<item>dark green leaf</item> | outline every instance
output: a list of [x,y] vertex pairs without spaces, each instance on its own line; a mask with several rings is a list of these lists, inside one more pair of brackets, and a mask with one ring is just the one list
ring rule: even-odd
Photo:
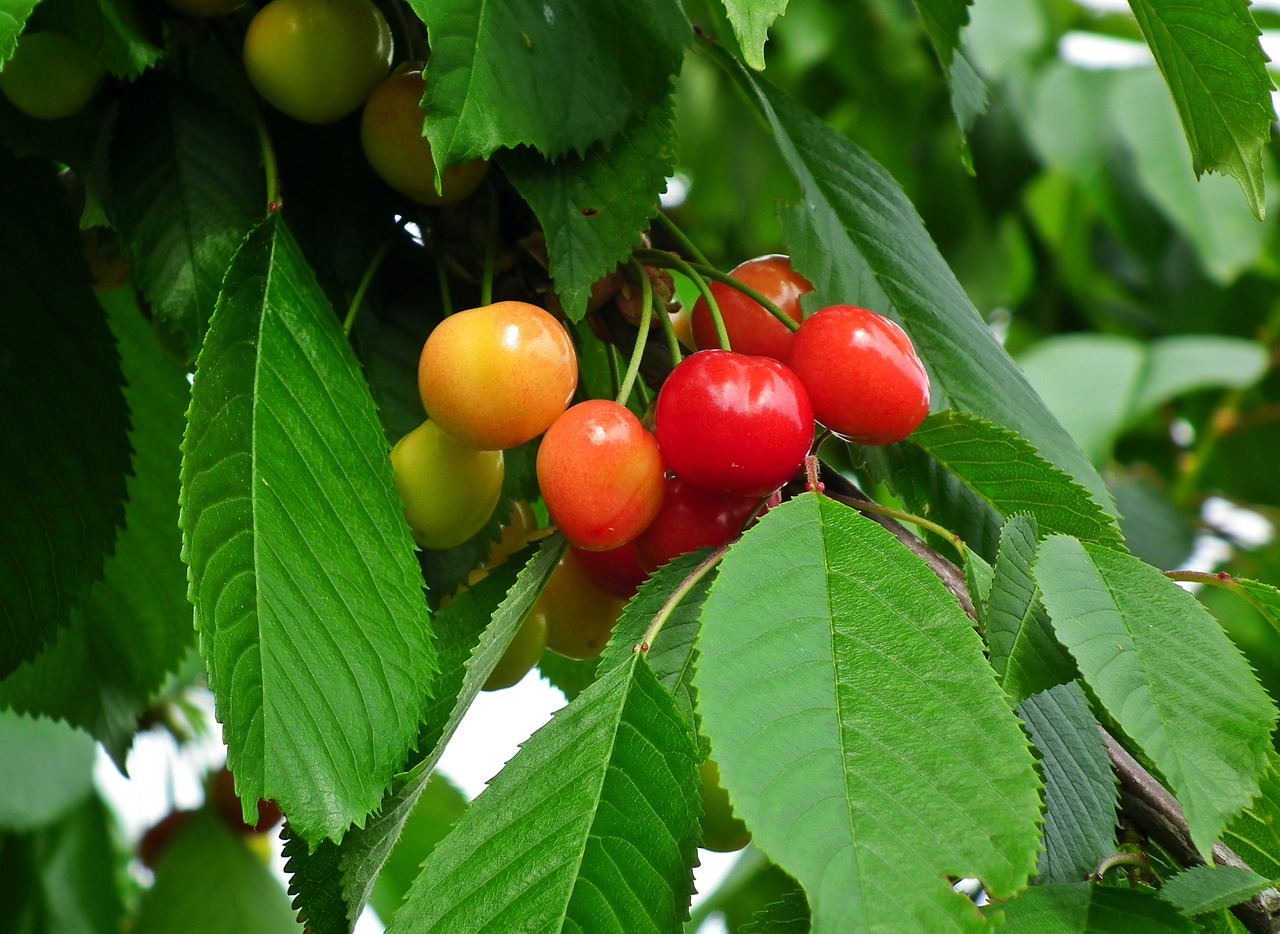
[[272,798],[289,814],[291,829],[312,843],[339,837],[374,808],[415,738],[436,665],[422,584],[387,456],[387,446],[363,378],[335,316],[286,227],[274,216],[251,235],[230,268],[197,368],[182,469],[182,521],[201,648],[241,799]]
[[528,930],[637,931],[677,931],[687,912],[698,831],[696,757],[691,732],[641,654],[637,654],[607,673],[530,738],[428,858],[407,899],[388,927],[389,934],[431,931]]
[[595,681],[599,663],[598,659],[582,660],[569,659],[547,649],[538,663],[539,673],[554,687],[560,690],[568,702],[573,700]]
[[1196,916],[1234,906],[1251,898],[1271,885],[1271,881],[1247,869],[1230,866],[1206,866],[1189,868],[1168,880],[1160,890],[1160,897],[1174,905],[1183,915]]
[[807,934],[810,930],[810,915],[806,901],[801,893],[788,893],[778,902],[772,903],[763,910],[755,913],[752,922],[739,929],[740,934]]
[[765,68],[764,48],[770,27],[776,19],[785,13],[789,0],[722,0],[730,22],[737,37],[744,59],[750,67],[759,71]]
[[50,642],[99,576],[124,517],[129,425],[119,358],[111,331],[92,292],[76,228],[53,172],[24,166],[0,149],[0,294],[5,313],[0,315],[0,516],[0,632],[0,677],[8,674]]
[[532,4],[514,0],[449,0],[443,3],[412,0],[411,5],[427,26],[432,53],[423,103],[426,114],[425,128],[438,169],[476,158],[487,158],[499,149],[529,144],[551,159],[572,150],[582,154],[594,143],[611,141],[633,120],[648,112],[666,97],[692,34],[679,4],[671,0],[569,0]]
[[658,209],[659,197],[677,162],[671,101],[666,99],[634,119],[616,136],[591,148],[584,156],[565,155],[551,163],[529,147],[503,153],[499,158],[505,174],[536,214],[547,239],[550,271],[566,313],[574,321],[582,319],[592,283],[610,272],[641,243],[641,235]]
[[1116,851],[1117,797],[1116,779],[1102,741],[1099,726],[1080,687],[1075,682],[1059,685],[1030,697],[1017,708],[1040,755],[1045,784],[1044,849],[1041,853],[1035,881],[1039,884],[1083,882],[1103,859]]
[[1196,599],[1157,570],[1128,555],[1056,535],[1041,542],[1034,570],[1058,640],[1073,654],[1083,678],[1100,703],[1162,774],[1185,810],[1192,840],[1205,858],[1226,823],[1258,793],[1258,782],[1267,767],[1266,756],[1277,712],[1242,656]]
[[0,68],[14,52],[17,40],[24,28],[27,18],[40,0],[0,0]]
[[1259,795],[1245,810],[1228,825],[1222,836],[1223,841],[1255,871],[1272,880],[1280,880],[1280,756],[1271,751],[1268,755],[1270,770],[1261,778]]
[[224,274],[246,234],[263,212],[265,199],[263,175],[252,130],[241,125],[220,101],[187,84],[157,74],[140,83],[123,101],[112,152],[113,220],[125,238],[136,283],[140,286],[157,316],[182,338],[191,359],[195,359],[216,303]]
[[138,934],[297,934],[298,929],[286,896],[267,865],[212,810],[195,813],[178,830],[158,866],[154,886],[143,896],[131,932]]
[[1030,696],[1053,686],[1069,683],[1076,677],[1075,664],[1055,639],[1031,569],[1035,557],[1038,534],[1036,523],[1030,516],[1022,515],[1010,519],[1003,531],[991,591],[985,631],[989,648],[989,660],[1013,706],[1017,706]]
[[[968,901],[947,886],[944,875],[977,876],[997,898],[1020,889],[1034,869],[1040,801],[1029,745],[985,661],[971,622],[933,573],[886,530],[838,503],[806,493],[772,510],[729,551],[702,609],[696,682],[702,723],[736,812],[753,832],[756,843],[803,885],[818,930],[870,929],[880,926],[926,930],[979,930],[982,926]],[[909,902],[885,894],[912,892]],[[962,744],[943,737],[969,737]]]
[[915,0],[915,4],[951,89],[952,108],[962,132],[968,133],[976,119],[986,108],[986,95],[982,80],[960,50],[960,34],[969,21],[969,10],[972,0]]
[[426,751],[407,772],[398,775],[375,815],[365,826],[352,829],[339,845],[325,840],[312,852],[303,838],[290,834],[284,849],[295,907],[314,934],[340,934],[351,931],[370,894],[378,874],[429,779],[445,747],[561,558],[566,543],[557,535],[540,543],[535,555],[531,547],[504,562],[433,618],[441,664],[416,748]]
[[380,918],[389,919],[396,911],[415,878],[424,859],[446,835],[453,824],[466,810],[468,802],[465,796],[441,774],[431,776],[378,875],[369,902]]
[[53,821],[84,799],[91,791],[95,744],[87,734],[61,723],[43,719],[38,720],[10,712],[2,712],[0,716],[0,747],[4,752],[0,762],[0,830],[26,831]]
[[1267,59],[1258,42],[1259,30],[1250,15],[1248,0],[1208,0],[1190,5],[1178,0],[1130,0],[1130,6],[1169,86],[1191,148],[1194,173],[1223,172],[1238,180],[1254,213],[1260,218],[1265,210],[1261,157],[1270,137],[1275,114],[1270,95],[1273,85],[1265,67]]
[[1058,884],[1033,887],[1013,900],[999,905],[1005,916],[1002,934],[1135,934],[1192,934],[1196,927],[1153,893],[1139,890],[1083,884]]
[[1103,482],[991,334],[940,255],[913,206],[894,179],[864,152],[769,84],[733,63],[732,72],[759,104],[802,191],[801,206],[785,216],[794,263],[827,303],[855,303],[898,318],[911,336],[930,372],[935,408],[950,406],[1016,432],[1035,446],[1043,457],[1081,483],[1100,506],[1110,509],[1110,499]]
[[178,521],[180,446],[190,392],[185,373],[163,352],[134,302],[131,290],[120,289],[100,297],[119,346],[126,381],[125,394],[132,423],[129,440],[134,452],[123,529],[104,568],[103,580],[95,582],[83,604],[74,609],[70,625],[34,659],[0,682],[0,704],[29,712],[63,719],[95,735],[121,762],[141,716],[167,677],[195,645]]
[[45,0],[39,6],[37,15],[41,26],[75,37],[90,52],[102,61],[111,73],[121,78],[134,79],[163,56],[162,49],[153,44],[144,27],[141,14],[143,6],[132,0]]
[[0,888],[5,896],[0,901],[0,930],[33,934],[119,934],[124,911],[117,885],[110,814],[97,796],[88,796],[81,806],[56,823],[28,835],[0,836]]

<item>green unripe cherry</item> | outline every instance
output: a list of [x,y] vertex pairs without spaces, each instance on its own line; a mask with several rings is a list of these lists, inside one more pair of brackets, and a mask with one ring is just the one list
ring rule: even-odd
[[485,526],[497,505],[502,485],[504,465],[502,451],[482,451],[466,446],[441,430],[435,422],[427,421],[398,441],[390,453],[396,484],[403,501],[405,515],[415,540],[422,547],[436,550],[455,547],[473,536]]
[[35,119],[52,120],[71,116],[82,110],[98,90],[105,72],[101,63],[74,39],[54,32],[29,32],[20,37],[12,57],[0,67],[0,91],[19,110]]

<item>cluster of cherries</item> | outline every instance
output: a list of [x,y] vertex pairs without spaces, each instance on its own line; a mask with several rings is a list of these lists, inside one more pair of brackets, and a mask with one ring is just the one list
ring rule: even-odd
[[[419,388],[428,419],[393,448],[392,461],[414,538],[425,548],[449,548],[473,536],[486,524],[500,496],[503,451],[543,435],[537,458],[538,485],[551,520],[571,546],[488,687],[513,685],[536,662],[544,646],[572,658],[592,658],[601,652],[624,603],[649,574],[683,553],[727,543],[780,497],[780,488],[802,469],[818,423],[841,437],[863,444],[888,444],[905,438],[928,413],[929,379],[905,333],[895,323],[857,306],[830,306],[802,319],[799,297],[812,289],[784,257],[768,256],[741,265],[730,274],[798,323],[794,331],[738,288],[717,282],[711,287],[731,350],[700,349],[674,367],[657,396],[652,433],[627,406],[605,399],[569,404],[577,385],[577,361],[571,340],[560,322],[541,308],[520,302],[501,302],[451,315],[432,331],[419,358]],[[522,504],[489,559],[490,568],[538,531]],[[691,331],[699,347],[719,341],[711,310],[701,298],[691,313]]]

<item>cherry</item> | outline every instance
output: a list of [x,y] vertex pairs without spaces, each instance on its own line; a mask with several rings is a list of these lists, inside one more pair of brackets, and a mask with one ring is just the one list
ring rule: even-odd
[[56,32],[31,31],[20,36],[10,58],[0,66],[0,91],[18,110],[31,117],[43,120],[54,120],[74,115],[83,109],[97,92],[106,71],[101,62],[76,40]]
[[795,336],[790,364],[809,394],[817,421],[833,432],[861,444],[882,445],[900,441],[916,429],[929,412],[929,378],[908,336],[896,323],[873,312],[855,306],[839,305],[822,309],[806,319]]
[[655,519],[633,544],[636,557],[641,567],[652,572],[680,555],[704,547],[719,547],[737,536],[743,525],[760,506],[760,497],[718,493],[702,489],[676,476],[667,476],[665,486],[662,507]]
[[658,395],[655,417],[655,433],[666,467],[691,484],[713,491],[762,496],[775,490],[797,473],[812,443],[813,412],[804,388],[792,372],[775,359],[709,349],[691,355],[671,372]]
[[476,449],[501,450],[520,445],[543,433],[565,410],[577,385],[577,361],[572,341],[562,324],[541,308],[523,302],[507,301],[455,313],[436,326],[425,342],[419,362],[419,388],[426,412],[447,432]]
[[622,600],[629,600],[649,576],[638,560],[633,542],[616,548],[604,551],[589,551],[571,547],[578,562],[596,586],[607,593]]
[[530,612],[519,628],[482,687],[483,691],[495,691],[510,687],[521,681],[540,659],[547,644],[547,620],[545,615]]
[[596,587],[578,559],[573,548],[565,553],[530,612],[530,616],[542,616],[547,626],[547,648],[571,659],[591,659],[600,655],[625,604]]
[[503,452],[477,450],[459,442],[431,421],[426,421],[403,438],[393,447],[390,456],[396,484],[402,498],[405,515],[415,540],[422,548],[443,549],[455,547],[473,536],[486,525],[499,500],[504,472]]
[[208,788],[208,796],[214,807],[229,827],[241,833],[265,833],[277,825],[283,819],[283,814],[278,804],[271,800],[260,799],[257,804],[257,820],[252,825],[244,822],[240,799],[235,790],[233,774],[227,769],[222,767],[210,780]]
[[536,465],[538,481],[550,517],[571,544],[587,550],[610,550],[630,542],[648,526],[661,506],[663,487],[663,465],[656,440],[641,424],[638,418],[622,405],[608,400],[590,400],[571,407],[550,427],[540,445]]
[[499,528],[500,540],[492,545],[485,565],[486,569],[496,567],[521,548],[537,531],[537,521],[529,505],[522,500],[513,500],[509,519]]
[[[732,350],[741,354],[771,357],[786,363],[794,334],[761,305],[733,287],[720,282],[713,282],[709,288],[719,307]],[[803,318],[799,298],[812,290],[812,285],[791,268],[789,257],[778,255],[765,255],[742,263],[730,272],[730,276],[764,295],[797,323]],[[705,300],[700,297],[695,303],[691,315],[694,342],[699,349],[719,348],[712,317]]]
[[176,834],[192,816],[192,811],[179,810],[171,812],[146,831],[141,838],[138,845],[138,856],[143,865],[152,870],[156,870],[162,858],[167,852]]

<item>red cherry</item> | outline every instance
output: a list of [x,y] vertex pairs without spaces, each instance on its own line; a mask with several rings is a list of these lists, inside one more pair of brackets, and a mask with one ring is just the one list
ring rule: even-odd
[[605,551],[588,551],[577,548],[571,548],[579,564],[595,585],[612,596],[628,601],[649,576],[637,559],[632,542],[617,548]]
[[586,550],[607,550],[623,546],[641,533],[653,519],[661,505],[663,466],[657,442],[626,407],[608,400],[592,400],[570,407],[547,431],[539,448],[536,468],[540,488],[550,516],[570,543]]
[[718,493],[702,489],[674,476],[667,476],[662,507],[654,521],[633,543],[635,554],[641,566],[651,572],[682,554],[704,547],[716,548],[735,538],[744,524],[760,505],[760,497]]
[[[732,350],[745,355],[765,356],[787,362],[794,333],[755,301],[733,287],[720,282],[712,282],[710,289],[719,307]],[[781,255],[766,255],[744,262],[730,272],[730,276],[761,293],[795,321],[800,323],[802,316],[799,297],[813,290],[812,285],[792,269],[789,258]],[[692,329],[696,346],[701,349],[719,348],[719,344],[710,312],[704,299],[698,298],[692,309]]]
[[929,378],[908,336],[896,323],[873,312],[855,306],[839,305],[822,309],[806,319],[795,336],[790,365],[807,390],[818,422],[847,439],[863,444],[880,445],[898,442],[915,430],[929,412]]
[[655,432],[666,467],[688,482],[712,491],[762,496],[778,488],[798,472],[812,443],[813,411],[802,384],[786,366],[771,358],[749,356],[711,349],[693,354],[672,371],[658,395],[655,417]]

